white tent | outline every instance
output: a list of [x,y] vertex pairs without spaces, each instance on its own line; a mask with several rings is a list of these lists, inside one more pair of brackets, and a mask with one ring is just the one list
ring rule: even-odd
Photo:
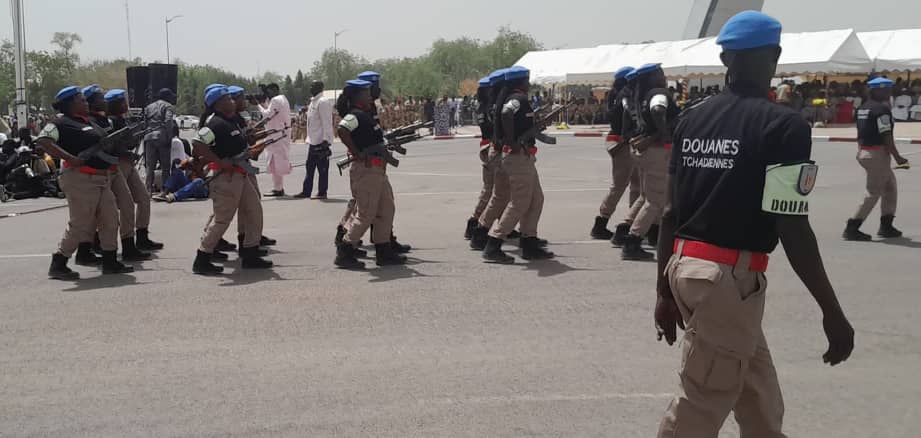
[[919,45],[921,41],[921,29],[904,29],[896,30],[869,32],[861,32],[856,35],[865,48],[871,60],[876,71],[921,71],[921,49]]
[[574,68],[578,68],[585,63],[594,48],[581,48],[577,49],[569,49],[528,52],[514,64],[525,67],[531,71],[530,79],[532,83],[543,85],[550,85],[565,82],[567,70]]
[[[536,83],[605,84],[613,80],[613,73],[622,66],[637,66],[647,63],[660,62],[668,77],[695,77],[725,74],[719,55],[722,50],[715,43],[715,38],[638,44],[600,46],[589,49],[574,49],[562,51],[530,52],[516,64],[532,69],[532,80]],[[796,33],[783,33],[781,43],[783,50],[777,72],[778,76],[824,73],[867,73],[872,67],[871,60],[856,34],[852,29]],[[532,66],[540,67],[541,71],[536,71]]]

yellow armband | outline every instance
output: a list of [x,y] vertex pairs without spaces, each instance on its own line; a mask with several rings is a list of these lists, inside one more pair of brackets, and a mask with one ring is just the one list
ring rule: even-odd
[[811,193],[815,185],[818,167],[813,161],[799,163],[767,166],[762,202],[762,211],[769,213],[785,215],[796,215],[803,216],[808,215],[809,207],[807,196]]

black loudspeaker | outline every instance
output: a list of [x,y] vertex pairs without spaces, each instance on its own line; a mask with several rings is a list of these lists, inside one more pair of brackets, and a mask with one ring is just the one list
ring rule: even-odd
[[148,67],[144,66],[135,66],[126,69],[127,89],[129,100],[129,106],[135,108],[142,108],[147,106],[150,100],[150,76]]
[[178,65],[174,64],[149,64],[149,87],[152,98],[151,101],[156,100],[156,95],[162,88],[167,88],[178,94]]

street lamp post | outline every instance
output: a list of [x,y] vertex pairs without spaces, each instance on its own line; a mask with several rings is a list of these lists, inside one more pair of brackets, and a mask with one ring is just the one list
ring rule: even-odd
[[334,33],[334,54],[336,66],[335,65],[336,74],[334,86],[334,100],[337,99],[337,91],[341,85],[341,78],[339,57],[338,53],[337,44],[338,37],[342,34],[348,31],[348,29],[344,29]]
[[176,19],[184,16],[181,15],[176,15],[165,19],[166,41],[166,50],[167,54],[166,63],[169,64],[170,62],[170,53],[169,30],[169,24]]

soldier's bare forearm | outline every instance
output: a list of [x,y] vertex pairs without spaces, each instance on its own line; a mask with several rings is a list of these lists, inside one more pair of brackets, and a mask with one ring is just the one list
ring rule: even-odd
[[842,312],[839,302],[825,270],[814,233],[806,216],[778,216],[776,222],[777,231],[790,264],[819,306],[824,314],[828,315]]

